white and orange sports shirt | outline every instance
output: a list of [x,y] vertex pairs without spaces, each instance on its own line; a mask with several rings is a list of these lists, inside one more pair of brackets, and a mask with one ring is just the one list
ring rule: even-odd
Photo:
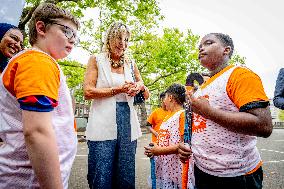
[[59,155],[60,167],[64,188],[68,189],[68,180],[73,162],[75,158],[77,145],[77,138],[74,129],[74,118],[70,93],[66,83],[65,77],[59,66],[53,58],[43,52],[35,50],[26,50],[13,57],[4,71],[1,76],[0,87],[0,136],[3,140],[4,144],[0,146],[0,188],[39,188],[39,184],[35,175],[27,153],[23,132],[22,113],[18,99],[29,96],[38,95],[42,95],[58,101],[58,104],[51,113],[51,121],[56,137]]
[[[233,177],[243,175],[250,172],[261,165],[261,160],[260,155],[256,147],[257,137],[232,132],[214,122],[199,115],[195,114],[193,116],[193,125],[192,148],[196,166],[203,171],[209,174],[222,177]],[[239,67],[229,66],[209,79],[201,88],[196,91],[195,96],[203,96],[207,98],[211,106],[226,111],[234,112],[245,111],[253,108],[262,107],[266,107],[268,104],[268,99],[264,91],[261,80],[255,73],[244,67]]]
[[[158,188],[182,188],[182,178],[183,164],[180,160],[178,154],[169,154],[167,155],[163,155],[155,156],[156,164],[156,174],[157,180],[156,180]],[[168,115],[164,119],[161,125],[159,130],[157,139],[158,143],[158,146],[164,147],[168,147],[177,144],[182,141],[184,133],[185,117],[184,110],[180,110],[176,112],[168,112]],[[187,189],[194,189],[193,163],[191,160],[188,172]]]

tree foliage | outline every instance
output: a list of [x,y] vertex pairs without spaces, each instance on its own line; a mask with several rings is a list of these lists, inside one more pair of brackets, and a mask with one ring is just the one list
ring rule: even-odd
[[[158,2],[155,0],[26,0],[26,5],[22,14],[19,25],[19,28],[24,31],[28,30],[26,26],[31,17],[32,14],[39,4],[45,2],[53,3],[70,11],[82,21],[81,32],[81,37],[82,39],[79,46],[91,53],[96,53],[100,51],[102,46],[104,32],[105,32],[110,24],[114,21],[121,21],[130,26],[133,36],[137,36],[147,30],[152,28],[157,25],[158,20],[163,18],[160,14],[160,10],[158,6]],[[76,99],[82,101],[82,88],[80,85],[83,81],[83,74],[84,70],[78,62],[67,59],[59,62],[67,76],[67,81],[68,85],[76,96]],[[99,13],[98,21],[91,18],[87,20],[82,19],[87,8],[91,8]],[[25,41],[27,45],[27,38]]]
[[67,82],[68,85],[71,90],[72,95],[74,96],[77,102],[84,102],[83,92],[82,85],[85,71],[86,67],[79,63],[79,62],[66,59],[58,62],[61,67],[63,71],[65,76],[66,76]]
[[284,110],[279,110],[278,117],[280,121],[284,121]]
[[[174,82],[184,84],[187,74],[191,72],[202,72],[205,70],[200,65],[197,59],[198,54],[198,50],[197,46],[200,38],[198,35],[194,35],[190,29],[185,34],[174,28],[165,28],[162,34],[157,34],[158,25],[163,18],[160,12],[158,0],[26,0],[27,3],[24,9],[20,22],[19,27],[24,29],[31,16],[32,13],[39,4],[43,2],[49,2],[54,3],[72,12],[75,16],[79,18],[82,24],[80,31],[81,41],[79,46],[91,53],[95,53],[100,52],[102,45],[105,31],[113,21],[121,21],[127,24],[130,28],[132,34],[129,52],[137,64],[145,83],[149,88],[151,92],[151,104],[157,105],[158,94]],[[83,101],[82,88],[83,77],[85,68],[78,62],[67,59],[59,61],[67,77],[67,81],[75,96],[77,101]],[[231,64],[245,64],[245,58],[237,54],[232,57]],[[91,18],[85,19],[84,15],[89,7],[93,11],[97,14],[97,18]]]
[[175,28],[170,29],[166,27],[163,32],[162,37],[156,34],[147,33],[139,38],[141,39],[135,42],[131,47],[131,51],[140,71],[144,81],[145,85],[150,89],[152,96],[151,100],[151,104],[157,104],[157,100],[158,94],[170,85],[175,82],[184,83],[185,78],[187,72],[192,71],[197,71],[202,69],[199,65],[197,61],[197,55],[198,51],[196,48],[199,37],[193,34],[190,30],[185,34],[181,32]]
[[[157,106],[159,93],[163,92],[170,84],[177,83],[185,84],[185,80],[188,74],[192,72],[198,72],[200,73],[205,72],[205,68],[201,66],[198,60],[198,47],[200,38],[198,35],[194,35],[190,29],[185,33],[180,32],[177,28],[164,28],[162,35],[150,33],[146,33],[140,36],[139,40],[136,40],[130,48],[133,56],[137,64],[145,84],[151,90],[151,100],[150,104]],[[245,64],[245,58],[237,54],[231,58],[230,64]]]

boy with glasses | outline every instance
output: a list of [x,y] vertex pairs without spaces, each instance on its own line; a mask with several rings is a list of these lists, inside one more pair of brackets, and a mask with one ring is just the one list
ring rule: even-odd
[[33,13],[29,26],[29,39],[32,49],[28,49],[12,58],[3,74],[3,78],[0,83],[0,92],[1,124],[0,135],[3,139],[4,143],[0,151],[0,188],[51,188],[55,189],[68,188],[68,180],[76,153],[77,141],[76,134],[74,128],[74,119],[71,98],[63,73],[56,61],[58,59],[65,58],[71,51],[76,41],[77,31],[79,27],[79,23],[77,19],[69,13],[64,10],[59,8],[52,4],[47,3],[39,6]]

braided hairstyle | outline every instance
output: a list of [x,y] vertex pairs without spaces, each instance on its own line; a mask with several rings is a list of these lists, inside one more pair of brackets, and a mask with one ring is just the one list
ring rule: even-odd
[[226,34],[220,33],[211,33],[208,35],[213,35],[217,37],[223,44],[225,46],[230,46],[231,48],[231,50],[229,54],[229,58],[231,58],[232,55],[234,50],[234,46],[232,38],[230,36]]

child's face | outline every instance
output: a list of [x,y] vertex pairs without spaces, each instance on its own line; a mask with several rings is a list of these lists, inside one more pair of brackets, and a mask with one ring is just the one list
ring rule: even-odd
[[161,109],[162,107],[165,111],[166,109],[166,107],[164,102],[165,98],[166,97],[164,97],[160,99]]
[[73,48],[76,41],[77,35],[77,30],[76,25],[72,22],[68,20],[58,20],[50,25],[45,34],[46,36],[45,40],[46,48],[47,53],[51,55],[54,59],[61,59],[67,57],[71,52]]
[[119,57],[123,55],[124,53],[124,52],[128,46],[128,35],[124,32],[121,33],[117,36],[113,38],[110,39],[109,42],[111,54]]
[[199,54],[198,58],[201,63],[201,65],[211,71],[214,70],[224,62],[225,53],[224,52],[226,47],[223,44],[215,35],[211,34],[210,34],[203,37],[199,46]]
[[171,107],[173,99],[172,95],[171,95],[167,93],[166,93],[165,97],[163,101],[164,105],[166,110],[171,110]]
[[23,46],[23,36],[21,32],[17,29],[11,29],[6,32],[6,33],[3,37],[0,43],[0,50],[5,57],[10,58],[12,57],[20,51],[22,50]]

